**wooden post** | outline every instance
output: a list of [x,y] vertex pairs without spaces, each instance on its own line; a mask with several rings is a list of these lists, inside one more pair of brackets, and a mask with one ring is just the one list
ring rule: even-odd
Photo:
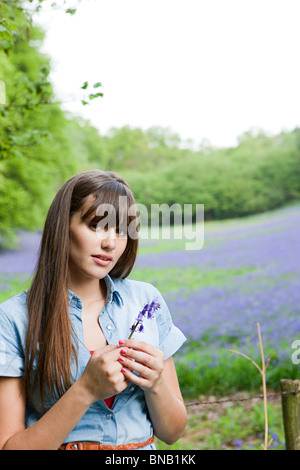
[[282,406],[284,427],[286,444],[286,450],[300,450],[300,380],[281,379],[280,384],[281,384],[282,398]]

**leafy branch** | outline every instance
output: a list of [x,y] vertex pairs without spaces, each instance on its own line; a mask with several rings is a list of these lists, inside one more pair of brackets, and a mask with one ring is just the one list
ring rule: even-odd
[[[0,103],[0,118],[3,122],[2,127],[0,149],[0,160],[23,156],[23,148],[41,143],[47,138],[46,132],[36,126],[32,132],[25,132],[23,136],[24,116],[33,116],[40,108],[48,105],[60,107],[61,103],[56,103],[49,77],[50,68],[48,64],[43,64],[37,74],[29,73],[22,61],[18,71],[12,79],[3,73],[0,74],[0,78],[6,86],[6,93],[5,100]],[[48,5],[46,0],[28,0],[24,2],[20,0],[5,0],[0,3],[0,55],[2,51],[8,60],[13,63],[15,54],[24,47],[31,48],[30,40],[38,35],[37,29],[31,25],[33,14]],[[81,100],[83,106],[98,98],[103,97],[103,93],[98,90],[103,85],[98,81],[89,92],[88,96],[82,98],[80,92],[77,100]],[[63,9],[66,14],[72,15],[76,14],[76,8],[67,1],[51,2],[51,9]],[[85,91],[88,87],[88,81],[80,88]]]
[[[91,101],[99,97],[103,97],[103,92],[93,93],[90,92],[88,96],[88,99]],[[81,88],[81,89],[86,90],[87,90],[89,85],[87,81],[86,80]],[[96,82],[93,86],[94,90],[95,89],[103,86],[102,85],[100,82]],[[84,99],[84,100],[81,101],[83,105],[87,105],[90,103]]]

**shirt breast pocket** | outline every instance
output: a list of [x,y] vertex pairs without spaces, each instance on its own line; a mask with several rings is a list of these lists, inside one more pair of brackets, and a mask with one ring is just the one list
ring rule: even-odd
[[138,332],[134,334],[132,339],[135,339],[139,341],[143,341],[144,342],[152,345],[157,348],[159,348],[159,336],[157,328],[155,322],[154,324],[148,323],[145,322],[144,329],[142,332]]

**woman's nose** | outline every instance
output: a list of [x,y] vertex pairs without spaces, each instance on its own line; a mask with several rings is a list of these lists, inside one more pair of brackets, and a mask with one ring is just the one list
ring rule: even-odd
[[102,233],[101,240],[101,245],[105,248],[111,250],[112,250],[115,248],[116,244],[116,231],[114,228],[110,228],[107,230],[103,232],[105,233]]

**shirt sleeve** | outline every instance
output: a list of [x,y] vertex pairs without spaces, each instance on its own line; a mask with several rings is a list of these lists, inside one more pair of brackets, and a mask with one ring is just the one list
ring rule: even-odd
[[14,324],[10,320],[7,316],[5,312],[0,308],[0,376],[7,377],[19,377],[23,375],[24,369],[24,357],[23,352],[20,347],[20,342],[18,336],[18,332]]
[[187,339],[184,335],[179,328],[174,325],[169,309],[165,301],[159,291],[155,287],[156,294],[160,307],[156,312],[156,318],[159,334],[159,348],[163,351],[165,360],[172,356],[182,345]]

